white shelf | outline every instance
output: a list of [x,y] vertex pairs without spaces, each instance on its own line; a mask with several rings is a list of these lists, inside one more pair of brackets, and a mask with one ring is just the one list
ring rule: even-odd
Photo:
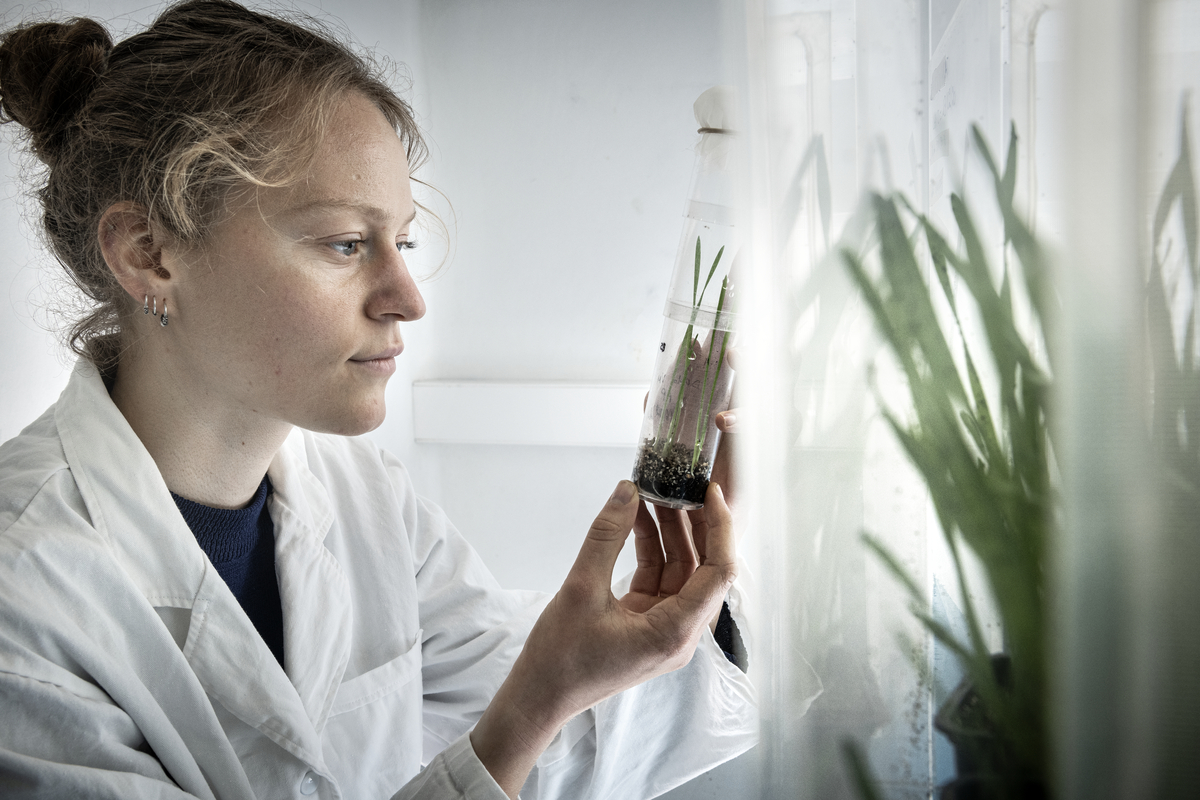
[[418,381],[413,383],[414,436],[418,443],[436,443],[624,447],[634,447],[640,430],[647,385],[550,382],[538,383],[465,381]]

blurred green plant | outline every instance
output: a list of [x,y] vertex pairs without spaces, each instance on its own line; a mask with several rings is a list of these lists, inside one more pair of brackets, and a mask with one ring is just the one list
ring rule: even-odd
[[[977,127],[972,129],[974,142],[993,179],[995,198],[1003,223],[1003,256],[997,282],[981,232],[961,196],[953,194],[951,206],[963,249],[958,251],[928,217],[917,212],[902,194],[869,197],[872,236],[869,248],[842,247],[840,254],[885,341],[904,371],[912,399],[912,420],[903,420],[879,400],[886,420],[926,484],[954,563],[963,601],[967,635],[961,638],[933,617],[924,591],[882,541],[865,532],[862,539],[910,594],[912,611],[937,640],[957,655],[974,695],[954,719],[965,734],[955,742],[962,765],[965,747],[980,795],[1002,798],[1029,797],[1030,787],[1049,787],[1045,695],[1046,550],[1054,519],[1055,494],[1051,481],[1052,446],[1047,408],[1051,373],[1048,359],[1035,359],[1030,342],[1045,342],[1048,299],[1045,252],[1013,206],[1017,164],[1017,136],[1014,128],[1002,173]],[[990,650],[964,569],[964,546],[980,563],[1001,620],[1006,658],[1000,663]],[[977,309],[989,352],[972,354],[960,317],[962,290]],[[988,358],[999,379],[998,408],[990,407],[977,370],[978,358]],[[1020,325],[1014,312],[1014,283],[1028,299],[1032,320]],[[935,292],[944,299],[950,314],[944,325],[935,306]],[[937,285],[923,279],[922,260],[926,253]],[[861,758],[851,765],[860,788],[866,776]]]
[[[1169,174],[1155,212],[1150,267],[1146,285],[1146,310],[1153,375],[1153,408],[1151,438],[1156,450],[1165,458],[1172,485],[1185,498],[1200,499],[1197,470],[1200,459],[1200,436],[1188,435],[1188,424],[1200,422],[1200,374],[1196,361],[1196,305],[1200,298],[1200,253],[1198,249],[1198,230],[1200,223],[1191,154],[1186,104],[1182,114],[1179,155]],[[1182,269],[1190,280],[1192,296],[1179,315],[1181,340],[1178,350],[1164,267],[1171,254],[1173,241],[1168,228],[1169,218],[1178,207],[1183,236]]]

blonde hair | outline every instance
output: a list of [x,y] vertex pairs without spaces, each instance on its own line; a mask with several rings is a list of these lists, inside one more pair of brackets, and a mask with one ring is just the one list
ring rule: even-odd
[[288,186],[302,177],[328,123],[329,114],[350,90],[364,94],[381,110],[406,147],[411,171],[428,155],[409,104],[389,87],[375,64],[308,18],[303,24],[255,12],[228,0],[188,0],[168,7],[149,28],[115,45],[102,25],[87,18],[23,25],[0,34],[0,122],[15,121],[26,129],[30,150],[46,165],[45,180],[37,192],[43,210],[42,223],[51,250],[92,305],[66,331],[67,346],[106,370],[115,366],[122,320],[136,308],[104,262],[97,235],[99,219],[112,204],[126,200],[146,208],[151,220],[183,243],[200,243],[232,193],[253,186]]

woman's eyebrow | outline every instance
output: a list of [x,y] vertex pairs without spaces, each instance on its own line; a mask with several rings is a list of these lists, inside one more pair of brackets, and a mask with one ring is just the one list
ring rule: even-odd
[[[326,210],[345,210],[354,211],[374,221],[388,223],[395,219],[395,214],[373,205],[335,199],[320,199],[285,209],[284,214],[297,216],[315,211]],[[403,225],[408,225],[416,218],[416,208],[403,222]]]

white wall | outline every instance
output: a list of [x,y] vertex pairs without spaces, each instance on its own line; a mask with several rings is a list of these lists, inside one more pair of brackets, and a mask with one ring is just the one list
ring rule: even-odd
[[[18,157],[6,146],[0,163],[0,264],[0,440],[7,440],[32,421],[55,399],[65,384],[69,368],[46,327],[48,323],[47,302],[56,296],[43,273],[34,245],[29,241],[31,225],[15,211],[24,203],[17,180],[21,165]],[[11,138],[6,130],[0,137],[6,144]]]
[[[421,175],[447,194],[454,211],[432,198],[452,229],[453,259],[439,277],[422,285],[430,308],[425,320],[404,326],[407,348],[388,390],[389,419],[371,436],[408,463],[418,490],[443,506],[505,586],[554,591],[565,575],[590,522],[618,480],[629,476],[634,449],[416,444],[413,439],[411,385],[414,380],[444,379],[648,383],[697,138],[691,105],[700,92],[721,80],[720,0],[590,2],[583,0],[319,0],[290,6],[339,20],[355,39],[404,66],[414,82],[411,94],[434,156]],[[58,273],[33,240],[36,217],[19,218],[21,186],[11,148],[5,146],[0,175],[0,440],[9,438],[53,401],[66,381],[70,366],[49,333],[35,325]],[[18,5],[0,0],[0,24],[35,13],[94,16],[120,35],[146,24],[157,9],[141,0],[62,0]],[[746,776],[728,770],[702,777],[671,797],[746,796]],[[432,273],[445,249],[427,233],[427,247],[409,260],[415,272]],[[628,552],[618,570],[633,568]]]
[[[430,290],[429,344],[417,357],[419,378],[649,382],[669,273],[679,237],[696,133],[691,104],[701,91],[720,80],[721,46],[718,2],[620,3],[434,0],[421,5],[428,91],[430,135],[436,149],[432,177],[452,201],[458,222],[455,261]],[[418,485],[443,504],[506,585],[554,590],[589,523],[618,479],[629,477],[633,449],[451,446],[419,446],[429,466]],[[518,538],[493,534],[498,525],[519,531]]]

